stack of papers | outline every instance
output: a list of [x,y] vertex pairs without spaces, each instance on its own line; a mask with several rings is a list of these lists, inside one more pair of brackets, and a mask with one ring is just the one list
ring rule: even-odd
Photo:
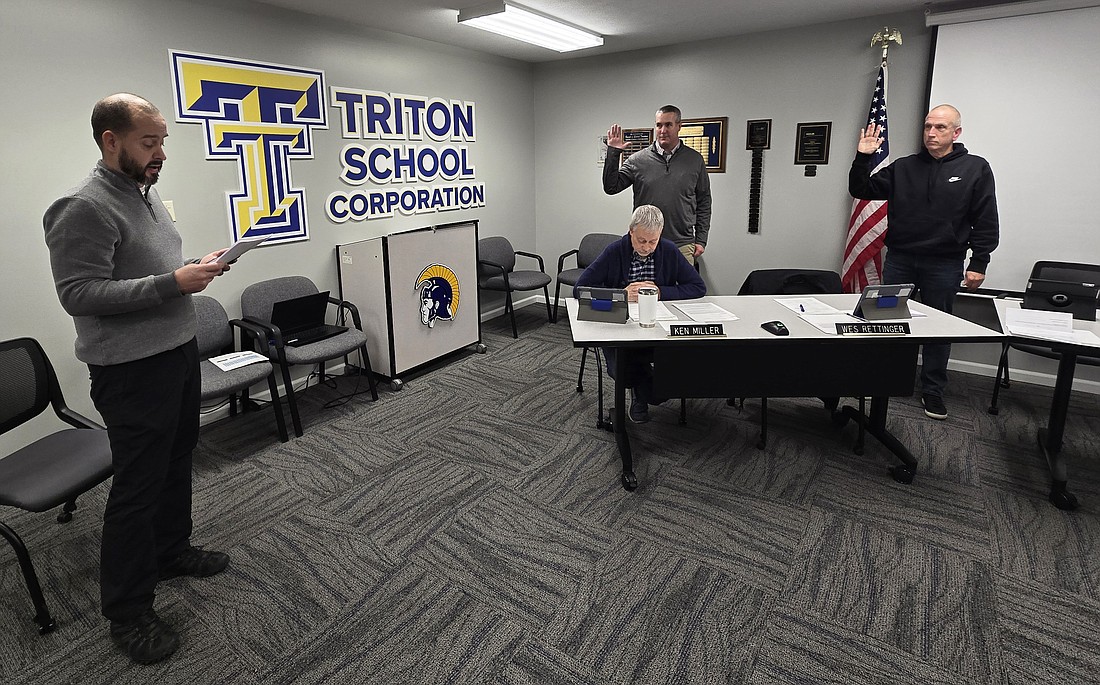
[[1005,326],[1012,335],[1064,342],[1074,342],[1074,334],[1072,322],[1072,314],[1068,312],[1054,312],[1039,310],[1010,308],[1005,310]]
[[[658,301],[656,305],[656,320],[677,320],[678,317],[669,310],[662,301]],[[631,320],[635,321],[639,321],[639,306],[637,302],[628,302],[628,313]]]
[[737,316],[713,303],[707,302],[695,302],[677,301],[674,306],[693,321],[700,323],[705,323],[729,321],[734,321],[739,320]]

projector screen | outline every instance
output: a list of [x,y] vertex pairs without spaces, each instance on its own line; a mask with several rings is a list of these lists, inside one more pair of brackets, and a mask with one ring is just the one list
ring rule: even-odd
[[947,102],[959,108],[964,129],[959,139],[970,152],[988,160],[995,176],[1000,220],[1000,246],[993,252],[984,288],[1023,291],[1033,263],[1042,259],[1100,264],[1100,224],[1095,207],[1100,196],[1100,24],[1100,6],[940,26],[936,37],[930,88],[930,107]]

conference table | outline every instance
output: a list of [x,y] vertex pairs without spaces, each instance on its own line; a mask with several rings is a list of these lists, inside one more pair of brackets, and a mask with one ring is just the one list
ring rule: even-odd
[[[1100,339],[1079,339],[1072,343],[1063,341],[1027,336],[1012,335],[1006,324],[1006,311],[1021,308],[1021,301],[999,298],[994,300],[1001,326],[1011,342],[1047,348],[1060,355],[1047,427],[1037,430],[1038,445],[1046,460],[1052,477],[1052,483],[1049,499],[1058,509],[1071,510],[1078,508],[1077,498],[1067,490],[1068,478],[1066,466],[1062,451],[1065,426],[1077,361],[1080,356],[1100,357]],[[1100,322],[1073,319],[1073,331],[1086,331],[1100,337]]]
[[[912,482],[919,461],[886,427],[889,398],[913,395],[919,345],[932,342],[1002,342],[1003,334],[912,301],[908,305],[914,316],[908,320],[909,334],[847,335],[826,332],[779,301],[813,299],[842,312],[851,312],[859,299],[859,294],[800,296],[709,296],[683,303],[712,303],[737,318],[723,323],[724,335],[716,337],[671,337],[662,325],[644,329],[632,319],[622,324],[579,320],[580,302],[570,297],[567,307],[574,347],[653,348],[653,392],[655,396],[692,398],[779,397],[871,397],[870,412],[844,405],[833,417],[841,425],[851,419],[860,425],[858,452],[866,429],[903,463],[889,468],[893,478],[902,483]],[[622,463],[622,486],[633,491],[638,485],[625,417],[626,389],[622,382],[626,354],[617,354],[613,427]],[[761,328],[762,322],[782,320],[790,334],[777,337]],[[676,306],[678,301],[668,301],[665,308],[682,323],[694,323]]]

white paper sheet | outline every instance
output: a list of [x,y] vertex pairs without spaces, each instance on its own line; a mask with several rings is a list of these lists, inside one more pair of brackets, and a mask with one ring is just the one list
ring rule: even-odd
[[1005,311],[1005,327],[1013,335],[1065,342],[1074,342],[1074,336],[1072,314],[1068,312],[1052,312],[1040,310],[1010,308]]
[[253,351],[244,351],[242,352],[235,352],[209,358],[209,361],[223,371],[228,371],[248,365],[253,363],[269,361],[265,356]]
[[713,303],[707,302],[693,302],[677,301],[673,306],[680,310],[681,312],[695,322],[704,323],[726,321],[734,321],[739,320],[737,316]]

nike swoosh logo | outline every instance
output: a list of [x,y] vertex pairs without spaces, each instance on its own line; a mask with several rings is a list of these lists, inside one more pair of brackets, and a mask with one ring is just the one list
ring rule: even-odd
[[961,177],[953,176],[946,181],[949,183],[953,183],[962,180],[962,178]]

